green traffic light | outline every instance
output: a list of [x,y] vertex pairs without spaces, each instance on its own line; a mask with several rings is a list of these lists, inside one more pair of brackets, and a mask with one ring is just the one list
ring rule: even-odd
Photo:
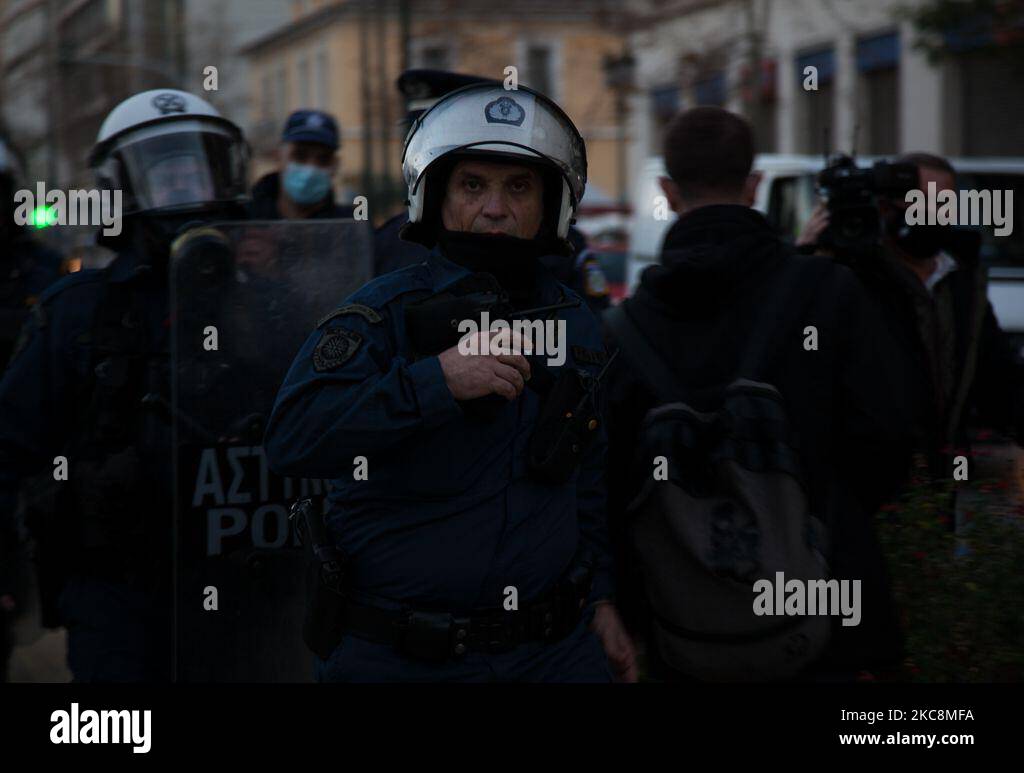
[[55,211],[55,207],[50,207],[42,206],[36,208],[32,213],[31,224],[38,229],[42,229],[55,224],[57,221],[57,216]]

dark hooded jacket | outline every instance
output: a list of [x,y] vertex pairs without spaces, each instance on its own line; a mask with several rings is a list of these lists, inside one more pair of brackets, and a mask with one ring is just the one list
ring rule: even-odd
[[[779,388],[800,443],[805,482],[812,510],[826,515],[832,548],[831,567],[834,578],[863,580],[862,625],[837,629],[828,659],[832,667],[847,669],[892,662],[900,655],[883,560],[870,523],[876,508],[896,489],[906,468],[909,440],[893,397],[896,387],[890,382],[879,324],[855,276],[846,268],[832,263],[805,308],[763,379]],[[696,209],[680,218],[666,235],[660,264],[645,270],[636,294],[624,302],[624,310],[664,357],[681,384],[694,391],[689,402],[700,410],[715,409],[714,403],[702,404],[700,396],[734,380],[745,344],[764,304],[777,302],[768,290],[776,274],[794,255],[759,212],[742,206],[716,205]],[[630,473],[641,421],[657,401],[623,357],[616,358],[608,372],[606,388],[609,441],[609,515],[619,573],[620,601],[631,625],[643,633],[644,604],[624,522],[625,508],[638,491],[643,467]],[[806,351],[804,327],[813,326],[818,330],[818,350]]]
[[929,289],[891,249],[884,248],[871,259],[857,262],[853,267],[883,315],[886,330],[899,354],[896,363],[908,388],[906,411],[912,421],[915,449],[923,454],[935,478],[949,478],[952,474],[952,456],[968,451],[971,420],[999,431],[1024,444],[1024,366],[1013,351],[1009,339],[1001,329],[988,300],[987,270],[978,260],[979,238],[969,230],[951,229],[947,253],[956,264]]

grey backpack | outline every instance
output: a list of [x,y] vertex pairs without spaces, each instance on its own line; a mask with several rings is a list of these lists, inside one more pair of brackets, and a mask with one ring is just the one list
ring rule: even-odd
[[787,580],[826,580],[824,522],[809,511],[794,434],[786,414],[785,400],[774,386],[761,380],[774,354],[801,331],[795,324],[831,261],[797,258],[783,264],[775,292],[760,317],[741,357],[737,379],[713,392],[716,408],[708,413],[696,410],[687,402],[689,393],[620,306],[605,312],[605,324],[624,356],[658,399],[658,405],[647,413],[639,437],[637,462],[646,482],[627,510],[627,522],[652,614],[653,642],[666,664],[691,677],[712,681],[761,681],[793,677],[820,655],[827,644],[831,626],[828,616],[755,615],[755,582],[768,579],[774,587],[779,571]]

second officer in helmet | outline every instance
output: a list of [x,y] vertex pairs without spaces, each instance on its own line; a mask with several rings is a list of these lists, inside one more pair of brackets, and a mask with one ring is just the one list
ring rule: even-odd
[[[575,294],[545,271],[538,258],[569,247],[564,238],[585,187],[586,163],[583,141],[569,117],[550,99],[527,89],[511,90],[479,83],[451,92],[418,119],[406,140],[403,169],[411,203],[404,237],[429,248],[429,260],[371,281],[324,318],[298,354],[277,398],[264,443],[271,467],[285,475],[332,479],[325,515],[304,513],[308,541],[320,550],[305,638],[317,654],[317,677],[323,681],[600,681],[636,679],[632,648],[611,601],[603,474],[606,436],[596,408],[605,353],[596,320]],[[474,349],[459,345],[459,324],[486,311],[492,319],[521,319],[560,330],[559,356],[528,354],[539,349]]]
[[[185,92],[163,89],[139,93],[117,105],[103,122],[90,160],[100,188],[123,191],[123,225],[118,237],[99,236],[98,241],[117,252],[112,264],[101,270],[86,270],[64,277],[41,294],[0,384],[0,499],[23,479],[37,473],[49,483],[48,496],[40,497],[26,518],[36,542],[45,625],[67,628],[69,667],[76,681],[163,681],[171,677],[171,431],[169,418],[152,404],[170,402],[168,261],[171,243],[181,228],[197,221],[227,218],[238,212],[245,193],[245,146],[239,129],[203,100]],[[54,474],[58,457],[67,465],[63,479]]]

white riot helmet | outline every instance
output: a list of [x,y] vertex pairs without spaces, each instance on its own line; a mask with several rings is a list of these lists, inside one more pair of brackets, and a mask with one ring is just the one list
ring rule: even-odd
[[[409,220],[411,224],[423,223],[429,197],[437,201],[442,191],[431,190],[429,186],[444,183],[432,181],[430,173],[439,160],[457,155],[494,156],[521,162],[540,163],[556,171],[561,181],[557,211],[545,204],[546,211],[551,211],[557,238],[564,239],[583,194],[586,182],[587,166],[583,139],[571,120],[559,106],[543,95],[524,87],[508,91],[500,85],[481,83],[466,86],[447,94],[416,120],[406,138],[403,156],[403,175],[408,188]],[[416,228],[410,228],[411,235],[403,234],[406,238],[420,242]]]
[[101,189],[122,190],[123,214],[170,214],[196,212],[218,205],[239,203],[245,198],[248,151],[240,129],[204,100],[189,93],[172,89],[156,89],[134,95],[117,105],[103,122],[89,159]]

